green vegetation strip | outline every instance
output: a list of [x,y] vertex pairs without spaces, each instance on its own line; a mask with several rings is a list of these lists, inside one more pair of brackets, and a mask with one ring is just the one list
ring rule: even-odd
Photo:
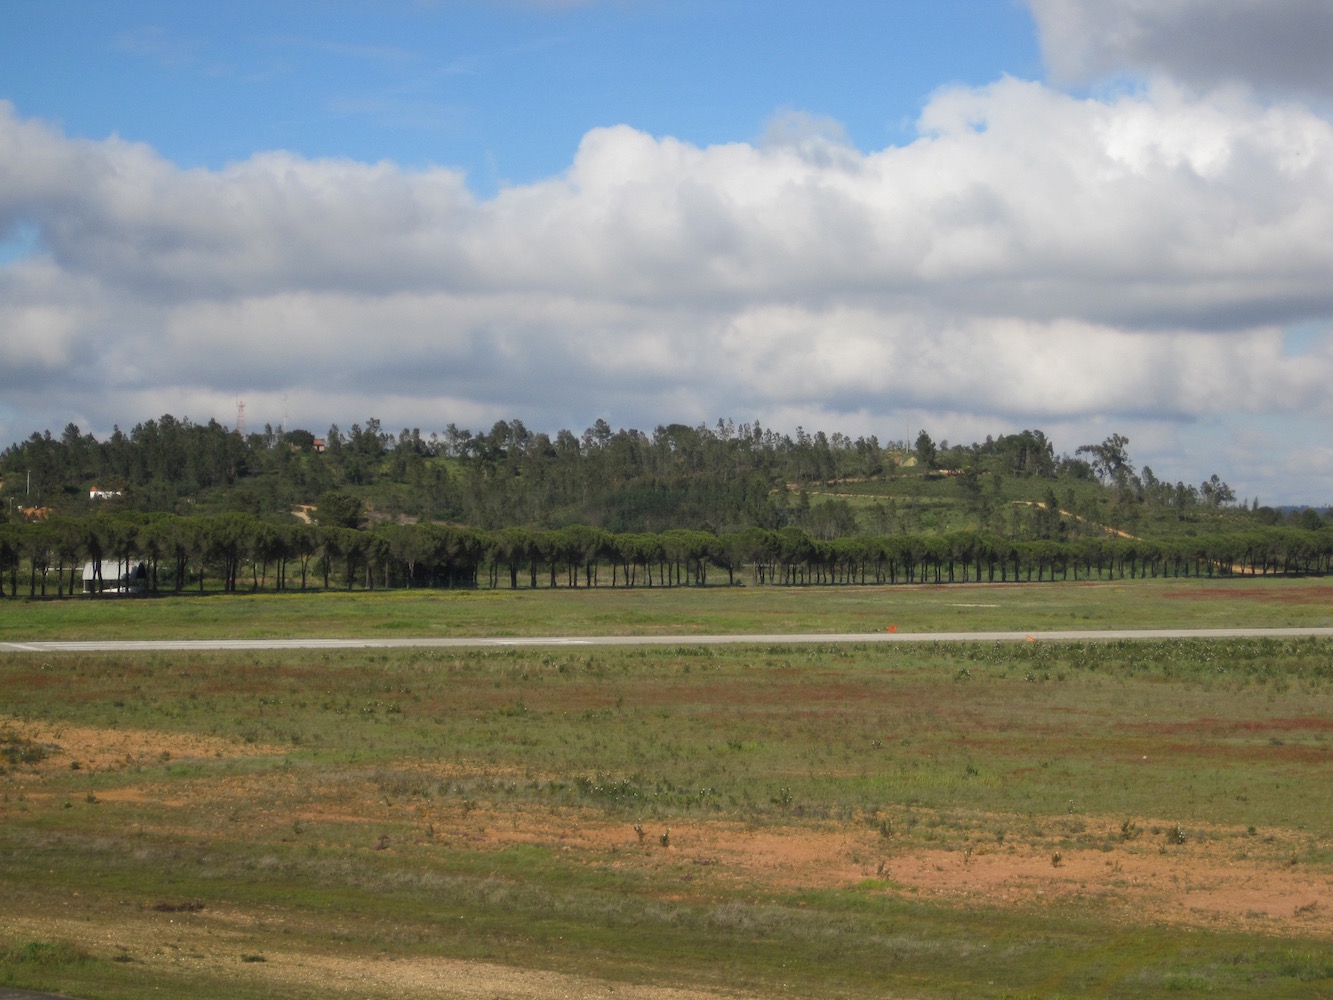
[[1292,627],[1333,625],[1333,579],[1231,579],[1224,580],[1164,579],[1108,583],[853,587],[737,587],[507,591],[480,590],[231,595],[196,597],[0,602],[0,640],[142,639],[631,635],[814,632],[881,632],[891,627],[903,632],[1147,628]]

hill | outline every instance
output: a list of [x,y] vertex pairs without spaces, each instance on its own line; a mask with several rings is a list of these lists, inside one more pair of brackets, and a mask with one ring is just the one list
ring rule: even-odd
[[1232,490],[1216,476],[1198,486],[1160,479],[1148,467],[1136,471],[1121,435],[1059,456],[1039,429],[1001,436],[969,445],[935,444],[924,431],[913,444],[798,430],[794,438],[753,424],[660,425],[651,434],[597,422],[580,435],[533,433],[519,420],[498,422],[486,433],[449,428],[424,439],[417,429],[388,434],[374,418],[343,433],[335,424],[321,439],[308,431],[266,429],[243,438],[212,420],[205,425],[165,415],[99,441],[71,423],[60,436],[37,434],[0,452],[0,493],[7,518],[26,506],[74,517],[110,510],[181,514],[239,512],[281,520],[337,491],[361,501],[371,520],[430,520],[494,530],[511,526],[546,529],[581,523],[615,532],[702,529],[718,532],[794,525],[823,540],[855,534],[937,534],[960,530],[988,531],[1014,538],[1066,537],[1107,530],[1142,536],[1174,537],[1284,523],[1318,528],[1318,514],[1238,504]]

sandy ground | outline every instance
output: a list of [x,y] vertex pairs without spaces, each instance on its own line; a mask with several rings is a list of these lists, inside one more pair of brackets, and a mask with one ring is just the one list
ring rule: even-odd
[[[816,887],[853,887],[951,905],[1027,906],[1085,900],[1124,925],[1157,923],[1333,937],[1333,875],[1292,862],[1290,845],[1237,831],[1192,829],[1188,843],[1170,846],[1146,818],[1137,838],[1121,839],[1119,818],[1081,817],[1083,836],[1101,847],[1053,851],[1049,843],[997,842],[966,851],[934,849],[914,837],[885,837],[866,820],[752,827],[730,819],[684,819],[665,826],[610,820],[599,810],[564,809],[528,803],[499,806],[444,797],[389,803],[374,773],[350,771],[334,789],[299,791],[283,771],[155,785],[135,768],[142,763],[282,754],[282,748],[174,734],[7,722],[0,729],[47,746],[46,760],[0,777],[7,794],[0,818],[20,792],[33,808],[54,807],[54,793],[43,791],[44,779],[77,763],[83,770],[121,774],[124,783],[97,791],[101,801],[152,802],[164,832],[173,832],[171,810],[180,809],[180,830],[194,837],[235,838],[237,831],[198,828],[199,808],[291,799],[289,807],[257,809],[246,816],[258,835],[295,823],[332,824],[358,838],[352,846],[408,851],[495,850],[518,842],[551,845],[590,865],[642,866],[679,880],[681,899],[700,894],[711,884]],[[271,983],[275,990],[298,983],[325,982],[331,994],[448,997],[627,997],[645,1000],[699,1000],[726,995],[628,984],[482,963],[417,958],[357,960],[264,947],[264,961],[242,961],[243,942],[256,940],[253,915],[217,911],[165,914],[142,909],[114,929],[74,916],[5,916],[0,923],[0,940],[66,938],[105,958],[128,952],[138,961],[205,968],[220,975]],[[410,840],[382,838],[379,830],[391,822],[401,831],[405,813],[423,834]],[[470,776],[455,765],[421,769],[445,780]],[[990,828],[1018,825],[996,817]]]
[[439,998],[443,1000],[572,1000],[612,996],[621,1000],[716,1000],[744,998],[749,995],[636,984],[482,962],[429,958],[343,958],[333,955],[292,952],[264,945],[261,960],[228,925],[238,915],[205,912],[152,920],[157,914],[123,920],[114,931],[90,934],[87,922],[77,919],[42,917],[0,918],[0,940],[71,940],[98,957],[127,959],[183,974],[204,974],[215,980],[266,986],[280,996],[283,989],[317,987],[329,996]]

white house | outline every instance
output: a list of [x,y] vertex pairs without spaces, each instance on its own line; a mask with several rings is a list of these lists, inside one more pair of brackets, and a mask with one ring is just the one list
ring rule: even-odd
[[[148,577],[146,566],[142,561],[103,559],[101,563],[102,593],[143,593],[147,591]],[[88,561],[83,568],[83,594],[98,593],[95,561]]]

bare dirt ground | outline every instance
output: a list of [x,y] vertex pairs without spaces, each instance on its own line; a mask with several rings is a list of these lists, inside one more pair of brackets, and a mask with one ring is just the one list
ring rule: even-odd
[[[1053,850],[1051,840],[1030,837],[948,851],[910,836],[885,836],[870,822],[799,821],[758,827],[725,817],[636,824],[595,809],[564,808],[530,802],[470,801],[442,793],[431,798],[386,794],[383,771],[352,768],[324,787],[300,788],[282,771],[155,782],[132,766],[139,763],[281,754],[280,748],[187,735],[8,722],[3,729],[48,747],[48,757],[0,778],[7,793],[0,820],[19,789],[33,808],[58,808],[41,786],[73,764],[123,780],[97,792],[103,802],[152,802],[155,828],[196,838],[235,838],[248,828],[259,838],[301,823],[329,849],[415,852],[488,851],[523,842],[553,847],[577,866],[651,869],[659,882],[679,885],[678,899],[706,899],[710,887],[852,887],[961,907],[980,905],[1022,908],[1072,902],[1097,906],[1112,921],[1128,925],[1172,924],[1265,933],[1333,936],[1333,875],[1295,862],[1296,834],[1277,831],[1262,837],[1238,830],[1192,828],[1186,843],[1174,843],[1148,818],[1134,837],[1122,838],[1120,818],[1081,817],[1083,839],[1101,846]],[[131,953],[135,961],[190,967],[282,987],[322,982],[333,995],[377,994],[448,997],[582,997],[608,995],[655,1000],[707,1000],[720,994],[650,987],[481,963],[418,958],[357,960],[264,947],[264,961],[242,961],[242,949],[255,940],[255,914],[212,912],[166,914],[142,910],[111,927],[79,916],[0,916],[0,940],[65,938],[104,958]],[[241,827],[209,825],[205,809],[246,808]],[[448,782],[477,776],[466,767],[439,765],[416,769]],[[1021,828],[1013,817],[982,818],[977,826]]]

